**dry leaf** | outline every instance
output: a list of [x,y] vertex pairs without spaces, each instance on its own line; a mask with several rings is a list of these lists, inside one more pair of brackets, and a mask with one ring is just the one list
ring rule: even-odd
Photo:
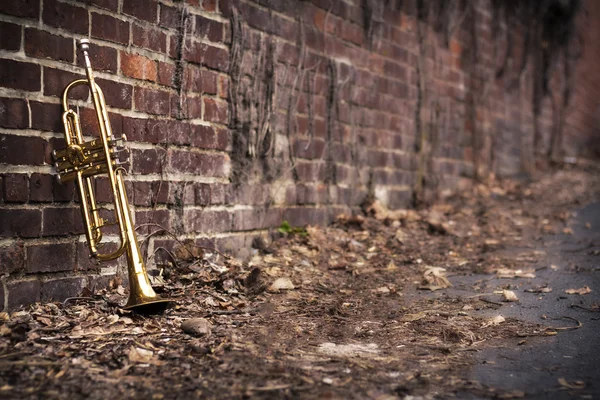
[[482,327],[496,326],[504,322],[505,322],[505,318],[503,316],[499,315],[496,316],[491,318],[485,323],[484,323]]
[[534,270],[512,270],[505,268],[501,268],[496,271],[496,273],[498,278],[535,278]]
[[295,287],[289,278],[285,277],[283,277],[275,280],[268,289],[269,291],[273,292],[277,292],[281,290],[291,290],[295,289]]
[[580,380],[577,380],[570,383],[564,378],[558,378],[558,381],[560,385],[566,388],[571,389],[581,389],[585,388],[585,382]]
[[573,294],[584,295],[589,293],[592,291],[588,286],[584,286],[584,287],[577,289],[569,289],[565,290],[565,293],[568,294]]
[[128,354],[129,361],[133,363],[151,363],[153,356],[153,352],[139,347],[132,346]]
[[440,267],[426,266],[426,270],[423,274],[421,285],[417,288],[421,289],[433,291],[443,289],[452,286],[449,280],[445,277],[445,273],[446,269]]

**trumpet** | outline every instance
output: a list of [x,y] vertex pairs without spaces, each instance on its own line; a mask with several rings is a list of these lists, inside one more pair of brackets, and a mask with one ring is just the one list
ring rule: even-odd
[[[114,260],[125,254],[127,258],[130,295],[125,308],[141,313],[153,313],[163,311],[171,300],[162,298],[156,294],[150,283],[131,218],[129,204],[125,188],[123,176],[126,172],[124,165],[128,163],[122,159],[129,154],[125,152],[125,134],[118,138],[113,135],[102,90],[95,82],[89,56],[89,39],[80,39],[77,45],[82,54],[85,62],[86,79],[78,79],[71,82],[65,87],[62,97],[63,114],[62,119],[65,131],[66,148],[52,152],[59,181],[63,183],[74,181],[77,187],[81,205],[81,212],[91,257],[101,261]],[[84,141],[79,115],[68,106],[69,91],[81,85],[87,86],[91,94],[99,128],[99,137],[88,141]],[[100,216],[100,209],[97,203],[94,185],[94,178],[107,175],[113,201],[115,222],[110,222]],[[102,228],[111,225],[117,225],[119,229],[120,242],[115,250],[103,253],[98,251],[104,246]]]

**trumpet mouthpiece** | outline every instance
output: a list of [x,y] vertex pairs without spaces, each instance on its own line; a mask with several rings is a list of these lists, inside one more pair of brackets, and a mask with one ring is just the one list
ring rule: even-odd
[[80,39],[78,42],[79,47],[82,51],[86,51],[89,50],[90,40],[88,39]]

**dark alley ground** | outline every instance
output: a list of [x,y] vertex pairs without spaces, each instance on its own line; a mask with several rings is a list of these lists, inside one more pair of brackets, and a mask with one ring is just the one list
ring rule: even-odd
[[328,228],[282,226],[277,241],[256,243],[256,255],[246,264],[211,251],[184,244],[173,253],[174,262],[164,266],[165,292],[179,301],[163,315],[142,317],[121,310],[115,305],[127,298],[117,281],[111,290],[85,293],[64,303],[35,305],[17,312],[0,314],[0,398],[140,398],[151,399],[224,398],[423,399],[436,398],[598,398],[600,394],[600,332],[600,167],[589,164],[563,167],[539,177],[535,182],[497,181],[449,198],[427,210],[391,212],[376,203],[365,207],[361,215],[341,216]]

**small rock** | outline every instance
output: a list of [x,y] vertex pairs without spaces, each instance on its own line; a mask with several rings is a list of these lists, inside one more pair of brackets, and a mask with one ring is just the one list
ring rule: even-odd
[[210,336],[212,326],[209,321],[203,318],[193,318],[185,321],[181,323],[181,328],[185,333],[196,336]]

